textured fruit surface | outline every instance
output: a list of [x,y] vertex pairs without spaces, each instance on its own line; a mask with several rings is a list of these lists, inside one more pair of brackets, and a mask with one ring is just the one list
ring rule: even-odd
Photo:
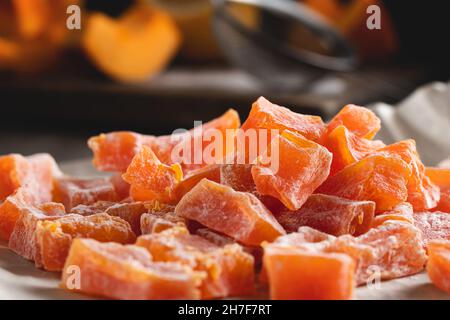
[[65,206],[66,210],[69,211],[78,205],[90,205],[100,201],[110,201],[112,202],[118,200],[117,194],[113,185],[109,180],[100,178],[96,179],[80,179],[65,177],[54,179],[53,201],[61,203]]
[[338,236],[346,234],[357,235],[363,234],[371,227],[375,209],[375,203],[371,201],[355,201],[328,195],[315,194],[310,196],[304,205],[298,211],[292,211],[286,210],[276,215],[278,222],[284,227],[287,232],[296,232],[302,226],[307,226],[332,235]]
[[450,240],[450,214],[445,212],[437,212],[418,212],[414,213],[414,221],[415,226],[419,228],[422,232],[424,246],[427,246],[428,243],[433,240]]
[[91,215],[93,214],[106,212],[107,209],[112,206],[116,204],[116,202],[106,201],[99,201],[95,203],[90,205],[85,205],[81,204],[71,209],[70,212],[71,213],[77,214],[85,216]]
[[428,253],[429,257],[427,265],[427,270],[429,277],[435,286],[446,292],[450,294],[450,241],[430,241],[428,244]]
[[2,201],[17,190],[24,182],[26,178],[28,171],[28,162],[25,157],[15,154],[0,157],[0,201]]
[[220,165],[209,165],[204,167],[190,172],[188,176],[184,177],[184,178],[176,187],[176,193],[178,198],[180,199],[188,192],[198,183],[203,179],[207,179],[216,182],[220,182]]
[[93,163],[96,168],[101,171],[114,172],[125,172],[135,155],[141,149],[143,145],[151,146],[152,142],[156,137],[151,136],[147,136],[132,132],[124,131],[119,132],[113,132],[93,137],[89,139],[88,144],[94,155]]
[[450,169],[442,168],[426,168],[426,174],[432,182],[440,188],[440,199],[438,204],[433,210],[446,212],[450,214]]
[[351,132],[345,126],[339,126],[324,136],[322,140],[324,146],[333,154],[333,158],[330,173],[330,175],[333,175],[347,166],[360,160],[369,155],[378,149],[382,148],[386,145],[378,140],[370,140],[359,137]]
[[280,131],[289,130],[302,135],[307,139],[315,141],[319,141],[324,131],[325,126],[321,118],[317,116],[304,115],[296,113],[284,107],[282,107],[272,103],[263,97],[260,97],[253,105],[248,118],[242,126],[242,130],[255,129],[276,129]]
[[306,250],[314,252],[347,254],[355,260],[356,266],[356,273],[355,277],[357,284],[361,285],[366,283],[375,276],[379,277],[382,281],[411,275],[419,272],[423,269],[427,259],[425,251],[422,246],[422,236],[420,230],[409,223],[400,221],[389,221],[377,227],[370,229],[368,232],[358,237],[348,235],[344,235],[336,238],[308,227],[301,227],[297,233],[292,233],[277,239],[274,244],[285,246],[294,246]]
[[202,297],[206,299],[233,296],[243,296],[252,294],[254,290],[253,257],[243,251],[242,247],[236,244],[219,246],[199,236],[189,234],[188,230],[184,228],[176,227],[160,232],[142,236],[138,238],[136,245],[146,248],[151,254],[155,261],[172,262],[177,262],[188,265],[197,271],[205,272],[207,276],[204,280],[201,287]]
[[328,194],[350,199],[363,201],[364,200],[376,202],[376,212],[380,213],[386,211],[393,209],[398,203],[405,202],[408,196],[407,185],[411,172],[407,164],[402,160],[396,158],[380,156],[370,156],[345,168],[330,178],[315,191],[319,193]]
[[170,166],[161,163],[152,150],[148,147],[144,146],[136,155],[133,159],[126,172],[123,176],[123,179],[131,185],[130,194],[135,201],[155,200],[169,203],[176,200],[175,189],[176,186],[182,178],[183,175],[182,170],[179,164],[175,164]]
[[377,154],[389,157],[396,157],[406,162],[411,170],[411,175],[408,181],[407,187],[408,189],[408,196],[407,201],[413,205],[413,207],[416,211],[421,210],[427,210],[436,207],[439,200],[439,188],[431,182],[425,174],[425,168],[420,158],[416,148],[416,144],[414,140],[404,140],[385,147],[377,151]]
[[112,184],[117,195],[118,200],[121,201],[130,197],[130,184],[123,180],[122,175],[119,173],[114,173],[109,179]]
[[392,220],[397,220],[406,222],[414,224],[413,208],[411,204],[407,202],[403,202],[395,206],[392,210],[384,212],[376,216],[373,221],[372,227],[376,227],[382,224],[387,221]]
[[[83,292],[93,295],[117,299],[145,300],[150,299],[185,299],[190,300],[200,298],[199,286],[203,275],[193,271],[189,267],[176,263],[167,263],[153,262],[150,253],[142,247],[112,243],[103,243],[90,239],[75,239],[69,253],[62,275],[61,286],[69,290]],[[79,290],[74,284],[72,278],[74,267],[78,267],[81,274]]]
[[130,224],[131,228],[136,235],[140,235],[141,231],[141,217],[144,213],[148,212],[148,208],[146,207],[145,202],[133,202],[129,203],[118,203],[108,207],[105,211],[108,215],[118,217],[122,219]]
[[313,252],[293,247],[286,247],[274,245],[266,245],[264,248],[264,267],[267,274],[270,287],[270,295],[272,299],[287,300],[343,300],[352,299],[353,295],[355,264],[353,260],[348,256],[344,254]]
[[358,137],[369,139],[372,139],[381,128],[381,121],[373,112],[366,108],[350,104],[341,109],[337,115],[327,124],[327,132],[333,131],[336,127],[340,126],[344,126],[352,133]]
[[[257,161],[256,165],[252,167],[252,175],[255,182],[258,193],[262,195],[268,195],[279,199],[285,206],[291,210],[297,210],[305,203],[307,199],[328,177],[332,158],[331,153],[324,147],[297,134],[287,130],[280,134],[278,148],[279,152],[278,159],[273,156],[269,164],[260,157]],[[266,155],[265,158],[268,159],[274,155]],[[278,167],[274,166],[278,161]]]
[[232,237],[242,243],[249,245],[258,245],[263,241],[272,241],[279,236],[285,233],[284,229],[280,225],[264,205],[253,195],[249,193],[237,192],[229,187],[204,179],[182,198],[175,209],[175,213],[180,216],[197,221],[203,225]]
[[30,260],[34,260],[36,266],[41,267],[49,271],[61,271],[70,248],[73,238],[91,238],[103,242],[107,242],[112,241],[120,243],[132,243],[136,238],[128,223],[117,217],[112,217],[105,213],[96,214],[86,217],[74,214],[70,214],[61,216],[45,216],[42,212],[30,211],[22,215],[17,223],[11,236],[9,243],[9,247],[18,254]]
[[157,212],[159,213],[153,212],[155,213],[146,213],[141,216],[140,223],[140,230],[142,234],[150,234],[162,232],[162,231],[173,228],[177,226],[182,227],[187,227],[187,223],[185,219],[172,213],[165,213]]
[[54,160],[50,155],[44,154],[39,154],[24,158],[18,155],[15,161],[19,161],[24,166],[23,170],[13,166],[7,177],[11,174],[20,178],[15,182],[20,182],[20,187],[18,184],[11,189],[11,185],[5,189],[4,195],[8,195],[10,191],[14,191],[0,205],[0,238],[8,240],[16,222],[22,212],[30,207],[35,206],[52,201],[53,178],[57,177],[61,174]]

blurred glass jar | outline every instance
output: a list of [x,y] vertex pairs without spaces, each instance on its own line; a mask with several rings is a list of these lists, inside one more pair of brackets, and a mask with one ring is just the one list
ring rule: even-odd
[[212,31],[211,24],[213,9],[209,0],[146,0],[151,6],[165,11],[171,15],[179,27],[183,35],[184,40],[181,51],[182,56],[191,60],[197,60],[201,61],[210,60],[219,60],[222,56],[220,48],[216,41]]

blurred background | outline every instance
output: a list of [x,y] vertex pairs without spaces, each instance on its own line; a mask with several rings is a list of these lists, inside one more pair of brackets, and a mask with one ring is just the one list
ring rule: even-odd
[[[167,134],[178,128],[190,128],[195,120],[206,121],[219,115],[231,107],[237,109],[244,120],[252,102],[262,95],[274,102],[300,112],[320,115],[328,119],[347,103],[366,104],[378,101],[397,103],[419,86],[432,81],[449,81],[448,21],[443,1],[315,0],[93,0],[0,0],[0,154],[15,152],[22,153],[51,152],[59,162],[91,156],[84,142],[91,135],[113,130],[132,130],[150,134]],[[77,12],[66,9],[74,4],[81,8],[81,29],[67,29],[67,19]],[[376,12],[367,10],[372,4],[380,8],[380,29],[368,29],[368,19]]]

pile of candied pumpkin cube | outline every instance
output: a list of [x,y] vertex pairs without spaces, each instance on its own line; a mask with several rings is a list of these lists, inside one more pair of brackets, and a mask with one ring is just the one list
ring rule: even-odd
[[[94,155],[93,163],[99,171],[112,173],[106,178],[84,179],[63,175],[50,155],[40,154],[25,157],[15,154],[0,157],[0,237],[7,241],[11,250],[50,272],[62,272],[61,287],[95,296],[119,299],[213,299],[231,297],[249,297],[270,294],[271,299],[351,299],[357,286],[365,285],[376,277],[385,280],[413,275],[426,269],[431,280],[437,287],[450,293],[450,159],[435,167],[425,167],[419,157],[414,140],[407,140],[388,145],[373,139],[380,128],[380,121],[371,110],[348,104],[327,124],[320,117],[299,114],[260,98],[255,102],[245,123],[241,126],[238,114],[233,110],[203,125],[203,135],[212,129],[224,132],[231,130],[277,130],[278,166],[276,171],[263,158],[275,140],[267,140],[254,159],[244,154],[245,164],[221,161],[214,163],[173,163],[171,153],[178,144],[192,141],[192,130],[173,136],[152,136],[129,132],[114,132],[93,137],[87,142]],[[79,280],[72,282],[73,270],[78,270]],[[205,141],[200,146],[204,151],[210,144]]]

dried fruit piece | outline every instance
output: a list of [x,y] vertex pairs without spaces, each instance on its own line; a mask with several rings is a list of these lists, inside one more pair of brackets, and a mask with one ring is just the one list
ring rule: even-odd
[[[89,139],[88,144],[94,154],[94,164],[100,171],[122,172],[126,171],[133,158],[141,149],[144,146],[150,147],[160,161],[167,165],[171,165],[180,160],[188,159],[187,163],[180,161],[186,172],[205,166],[203,156],[197,164],[195,161],[195,152],[203,154],[203,151],[211,145],[215,146],[216,141],[209,139],[204,139],[204,137],[215,137],[214,133],[219,133],[223,139],[222,144],[225,147],[226,141],[227,131],[238,129],[240,125],[240,121],[238,113],[235,110],[231,109],[221,116],[202,125],[202,130],[200,135],[193,129],[187,132],[157,137],[130,132],[113,132],[93,137]],[[172,158],[175,147],[181,152],[183,149],[190,150],[190,154],[175,154],[181,158],[176,161]],[[193,150],[192,145],[197,146],[201,146],[200,150]],[[208,140],[206,141],[197,141],[199,140]]]
[[123,180],[122,175],[117,173],[112,176],[109,179],[112,184],[117,195],[119,201],[129,198],[130,194],[130,184]]
[[300,114],[294,112],[284,107],[272,103],[263,97],[260,97],[257,101],[253,103],[252,108],[248,117],[241,129],[245,131],[249,129],[276,129],[280,131],[289,130],[303,136],[307,139],[315,141],[319,141],[325,129],[325,125],[320,117]]
[[408,165],[403,161],[397,158],[374,155],[366,158],[358,162],[348,166],[333,176],[328,178],[315,192],[332,195],[354,200],[369,200],[376,202],[376,212],[380,213],[391,210],[398,204],[406,201],[408,195],[406,186],[411,173]]
[[[153,262],[150,254],[144,248],[132,245],[122,245],[114,243],[103,243],[90,239],[75,239],[71,247],[62,276],[61,286],[68,290],[83,292],[88,294],[118,299],[133,299],[137,300],[154,299],[200,299],[200,292],[198,288],[204,275],[193,271],[189,267],[176,263],[169,263]],[[79,288],[73,284],[74,266],[81,274]]]
[[123,179],[131,185],[130,194],[133,199],[137,201],[155,200],[169,203],[175,201],[176,197],[174,189],[178,183],[182,178],[183,175],[180,164],[176,164],[169,166],[162,164],[153,152],[149,147],[143,146],[139,153],[133,158],[132,162],[123,176]]
[[142,234],[149,234],[158,233],[171,228],[177,227],[188,227],[185,219],[176,215],[172,213],[146,213],[141,216],[140,225],[140,229]]
[[444,241],[430,241],[428,244],[428,253],[429,257],[427,265],[427,269],[428,275],[435,286],[444,291],[450,294],[450,283],[448,280],[450,277],[450,241]]
[[343,126],[338,126],[322,138],[322,144],[333,154],[333,158],[330,173],[331,176],[345,167],[360,160],[374,152],[376,150],[384,147],[385,145],[382,141],[376,140],[370,140],[359,137]]
[[293,247],[286,247],[274,245],[266,245],[264,248],[264,266],[267,273],[270,286],[270,294],[272,299],[289,300],[344,300],[353,298],[355,264],[352,258],[344,254],[330,253],[312,252]]
[[13,154],[9,155],[0,157],[0,201],[2,201],[13,193],[25,182],[28,171],[29,166],[28,162],[25,157],[17,154]]
[[383,280],[393,279],[410,275],[420,272],[423,268],[426,262],[427,257],[422,245],[422,238],[420,230],[409,223],[401,221],[388,221],[383,224],[358,237],[354,237],[350,235],[341,236],[337,238],[307,227],[301,227],[297,233],[292,233],[277,239],[273,244],[288,247],[294,246],[306,251],[326,253],[340,253],[347,254],[355,260],[356,266],[356,281],[358,285],[365,284],[376,276]]
[[117,200],[117,195],[114,187],[111,182],[107,179],[100,178],[96,179],[80,179],[65,177],[54,179],[53,201],[64,204],[67,211],[68,211],[80,204],[86,205],[90,205],[100,201],[110,201],[112,202]]
[[357,136],[361,138],[372,139],[381,128],[381,122],[379,118],[370,110],[366,108],[350,104],[345,106],[339,112],[327,125],[327,132],[329,133],[339,126],[343,126],[347,128],[350,132]]
[[411,175],[407,184],[408,192],[408,196],[407,201],[411,203],[416,211],[423,210],[428,210],[435,207],[439,200],[439,188],[433,184],[425,174],[425,168],[418,154],[415,141],[410,139],[408,140],[401,141],[385,147],[377,151],[376,154],[391,157],[396,157],[401,159],[407,163],[411,171]]
[[188,192],[198,183],[203,179],[207,179],[216,182],[220,182],[220,165],[209,165],[204,167],[190,172],[188,176],[187,176],[176,186],[176,190],[177,196],[180,199]]
[[273,216],[255,196],[249,193],[237,192],[229,187],[204,179],[182,198],[175,209],[176,214],[185,218],[197,221],[207,227],[225,234],[246,245],[258,245],[263,241],[272,241],[285,232]]
[[384,212],[381,214],[376,216],[373,221],[372,228],[377,227],[381,225],[385,222],[391,220],[397,220],[407,222],[414,225],[413,209],[412,205],[408,202],[404,202],[397,205],[390,211]]
[[436,185],[440,188],[440,199],[438,204],[433,210],[446,212],[450,214],[450,169],[440,168],[426,168],[426,174],[429,179]]
[[332,235],[338,236],[346,234],[359,235],[368,231],[372,224],[375,208],[375,203],[371,201],[355,201],[328,195],[315,194],[310,196],[303,206],[299,210],[295,211],[285,210],[276,216],[279,223],[284,227],[287,232],[296,232],[302,226],[307,226]]
[[115,204],[107,208],[105,211],[108,215],[118,217],[126,221],[130,224],[131,228],[136,235],[141,235],[141,217],[144,213],[148,212],[148,208],[146,207],[145,202],[133,202],[131,203],[121,203]]
[[422,231],[423,241],[425,248],[429,242],[433,240],[450,240],[450,214],[443,212],[415,212],[414,215],[414,225]]
[[101,213],[85,217],[80,215],[72,214],[61,216],[47,216],[41,212],[33,211],[29,211],[23,214],[17,222],[9,242],[10,249],[22,256],[30,260],[34,260],[37,267],[42,267],[49,271],[61,271],[65,261],[73,239],[78,238],[91,238],[103,242],[107,242],[112,241],[122,243],[132,243],[136,238],[128,223],[117,217],[112,217],[105,213]]
[[254,290],[253,258],[248,254],[243,251],[242,247],[236,244],[226,245],[222,247],[212,243],[201,237],[189,234],[188,230],[184,228],[176,227],[160,232],[142,236],[138,238],[136,245],[146,248],[151,254],[155,261],[174,262],[178,262],[189,266],[195,270],[206,273],[207,277],[203,282],[201,288],[202,294],[202,298],[206,299],[233,296],[242,296],[252,294]]
[[122,131],[124,132],[113,132],[93,137],[88,140],[88,145],[94,153],[93,163],[96,168],[101,171],[114,172],[125,172],[134,157],[144,145],[150,146],[155,138],[156,137],[139,134],[132,132]]
[[85,216],[92,215],[97,213],[101,213],[106,212],[107,209],[112,206],[116,204],[115,202],[105,201],[99,201],[91,205],[79,205],[71,209],[70,212],[71,213],[77,214]]
[[[278,146],[278,156],[271,158],[267,153],[257,159],[256,165],[252,167],[252,174],[258,193],[262,195],[268,195],[279,199],[285,206],[291,210],[297,210],[305,203],[307,199],[314,191],[318,187],[325,181],[328,176],[332,159],[332,154],[324,147],[314,142],[305,139],[301,136],[286,129],[279,137]],[[270,163],[261,159],[271,159]]]
[[[3,201],[0,205],[0,237],[6,240],[8,240],[16,222],[22,212],[33,206],[37,206],[52,200],[53,177],[57,177],[61,174],[54,160],[50,155],[44,154],[39,154],[24,158],[20,156],[13,157],[19,157],[22,164],[26,163],[23,171],[16,166],[13,170],[19,170],[12,174],[19,178],[13,184],[20,182],[20,185],[17,189],[18,184],[12,187],[16,190]],[[10,185],[9,190],[4,193],[6,195],[12,190]]]
[[177,51],[180,44],[180,37],[179,32],[175,24],[169,16],[160,11],[153,10],[148,6],[136,5],[117,20],[111,18],[101,13],[93,13],[89,15],[83,34],[82,44],[88,56],[99,69],[116,80],[130,82],[142,81],[160,72],[170,61]]

